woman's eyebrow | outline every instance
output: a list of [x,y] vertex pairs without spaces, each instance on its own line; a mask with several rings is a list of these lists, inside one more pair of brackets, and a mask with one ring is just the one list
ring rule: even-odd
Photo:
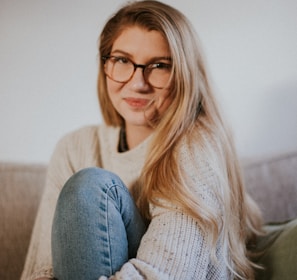
[[123,55],[128,56],[128,57],[131,56],[130,54],[126,52],[121,50],[116,49],[112,51],[111,50],[111,54],[115,53],[119,53]]
[[[159,60],[167,60],[171,62],[172,60],[173,59],[169,56],[154,56],[149,59],[149,62],[151,62]],[[116,49],[111,52],[111,56],[112,54],[116,54],[118,53],[125,56],[126,57],[132,60],[132,58],[133,56],[129,53],[122,50]]]

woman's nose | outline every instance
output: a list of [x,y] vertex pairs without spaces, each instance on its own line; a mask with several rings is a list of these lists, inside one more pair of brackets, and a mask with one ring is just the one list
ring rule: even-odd
[[132,89],[138,92],[143,93],[148,93],[151,88],[150,84],[147,82],[144,76],[143,69],[139,67],[138,69],[137,67],[133,75],[128,83],[129,83]]

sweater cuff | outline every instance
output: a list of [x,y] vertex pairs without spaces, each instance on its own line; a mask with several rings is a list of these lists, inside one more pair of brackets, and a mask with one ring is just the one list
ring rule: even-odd
[[33,273],[29,279],[30,280],[34,280],[39,278],[46,277],[44,278],[54,279],[53,271],[52,267],[43,267],[39,269]]

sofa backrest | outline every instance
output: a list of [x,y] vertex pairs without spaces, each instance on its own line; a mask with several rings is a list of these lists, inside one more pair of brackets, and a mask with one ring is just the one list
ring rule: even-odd
[[297,152],[285,155],[281,155],[273,158],[251,162],[244,165],[244,172],[245,182],[247,190],[258,204],[263,213],[264,221],[267,222],[279,222],[292,219],[297,217]]
[[4,280],[19,279],[22,271],[28,247],[33,226],[43,189],[45,180],[46,166],[32,164],[28,165],[22,164],[0,163],[0,279]]

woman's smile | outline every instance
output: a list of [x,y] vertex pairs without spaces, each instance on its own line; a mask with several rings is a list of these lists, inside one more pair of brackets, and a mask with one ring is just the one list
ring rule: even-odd
[[127,98],[123,98],[123,99],[129,106],[133,108],[138,109],[144,110],[148,105],[150,102],[150,100],[142,98],[136,98],[131,97]]

